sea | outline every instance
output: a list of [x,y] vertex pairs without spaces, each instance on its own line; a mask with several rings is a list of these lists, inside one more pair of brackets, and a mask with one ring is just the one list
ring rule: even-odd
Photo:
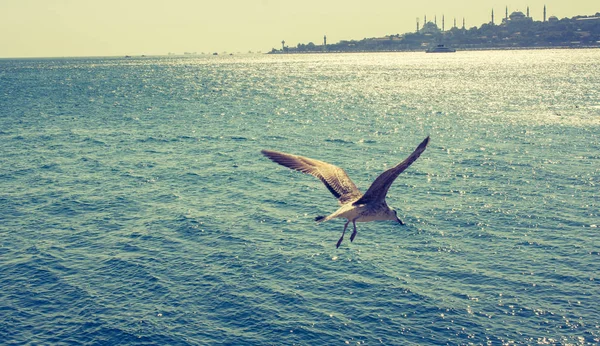
[[[0,59],[0,345],[600,345],[600,49],[551,50],[460,51],[453,54],[427,54],[423,52],[290,55],[245,54],[147,57]],[[331,214],[339,205],[319,179],[278,165],[261,155],[261,149],[281,151],[329,162],[343,168],[363,193],[381,172],[404,160],[427,135],[432,139],[426,151],[392,184],[386,199],[406,225],[388,221],[357,223],[358,235],[335,249],[346,219],[315,223],[315,216]]]

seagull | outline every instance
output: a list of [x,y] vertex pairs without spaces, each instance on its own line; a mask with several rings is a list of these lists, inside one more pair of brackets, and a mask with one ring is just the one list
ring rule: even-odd
[[396,178],[415,161],[416,161],[428,145],[430,139],[429,135],[406,159],[395,166],[387,170],[377,177],[364,195],[359,190],[343,169],[331,164],[321,161],[301,156],[270,150],[261,150],[262,154],[273,161],[288,168],[311,175],[321,180],[327,188],[338,200],[340,206],[338,210],[327,216],[319,216],[314,219],[320,223],[336,218],[343,218],[347,219],[341,236],[336,245],[339,249],[350,221],[354,229],[350,239],[352,243],[357,233],[356,222],[366,222],[382,220],[393,220],[404,226],[403,221],[398,218],[396,210],[389,207],[385,200],[388,190]]

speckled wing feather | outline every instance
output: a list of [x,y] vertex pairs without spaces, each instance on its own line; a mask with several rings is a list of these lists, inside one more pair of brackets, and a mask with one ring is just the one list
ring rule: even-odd
[[426,148],[429,142],[429,135],[415,150],[412,154],[408,156],[405,160],[384,172],[379,176],[376,179],[371,185],[365,194],[358,200],[353,203],[353,205],[373,203],[381,201],[384,201],[389,188],[397,177],[401,173],[410,166],[413,162],[417,160],[421,154]]
[[315,176],[323,182],[328,189],[342,204],[361,197],[362,195],[356,186],[348,176],[344,170],[334,165],[321,161],[300,156],[269,150],[262,150],[261,153],[273,161],[288,168],[292,169]]

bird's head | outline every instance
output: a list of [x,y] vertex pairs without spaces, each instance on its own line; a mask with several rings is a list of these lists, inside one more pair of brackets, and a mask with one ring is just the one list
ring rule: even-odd
[[395,209],[390,208],[390,212],[391,220],[395,221],[402,225],[404,225],[404,222],[398,217],[397,212]]

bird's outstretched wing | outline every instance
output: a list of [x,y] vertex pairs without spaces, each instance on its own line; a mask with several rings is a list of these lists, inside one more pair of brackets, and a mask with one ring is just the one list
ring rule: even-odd
[[334,165],[321,161],[300,156],[269,150],[262,150],[261,153],[276,163],[295,170],[312,175],[321,180],[328,189],[342,204],[350,200],[358,198],[362,195],[356,186],[348,176],[344,170]]
[[354,205],[365,204],[380,201],[384,201],[389,188],[397,177],[401,173],[415,161],[418,159],[421,154],[426,148],[429,142],[430,138],[429,135],[415,150],[412,154],[411,154],[403,161],[379,175],[371,185],[365,194],[359,199],[352,204]]

